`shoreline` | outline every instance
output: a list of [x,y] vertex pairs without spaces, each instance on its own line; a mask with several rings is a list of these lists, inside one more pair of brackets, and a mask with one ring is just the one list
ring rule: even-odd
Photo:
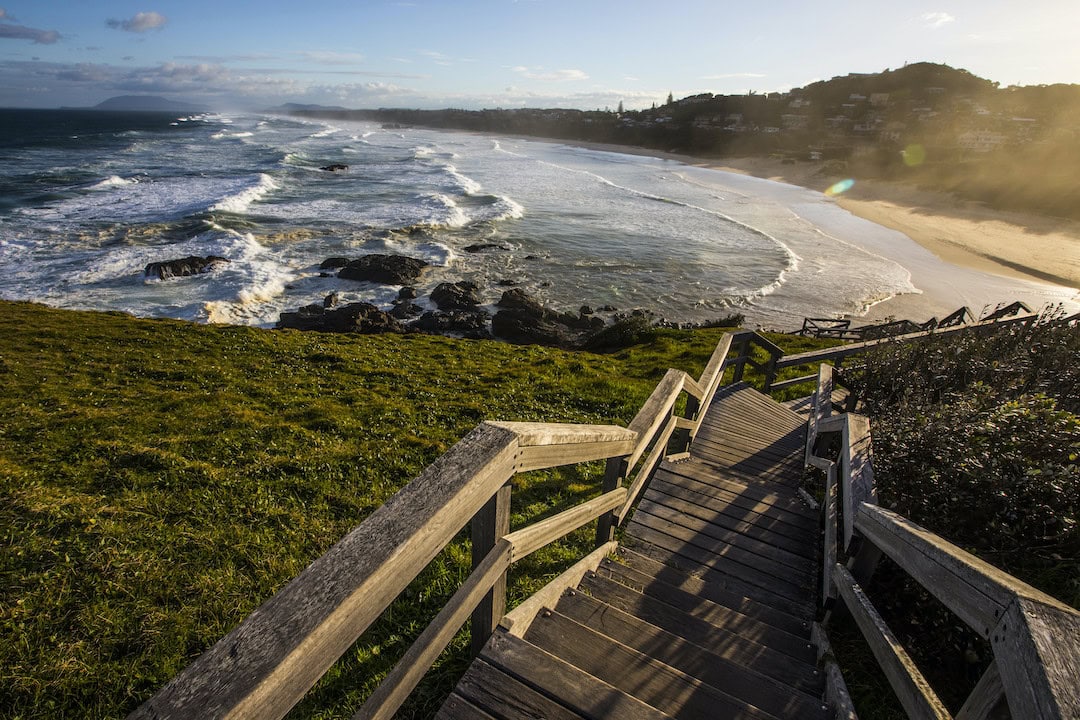
[[[925,261],[908,270],[920,276],[920,293],[898,295],[872,304],[863,314],[851,318],[867,322],[879,322],[896,316],[921,321],[942,312],[940,308],[969,304],[973,312],[980,312],[953,284],[950,274],[956,274],[957,286],[981,273],[999,286],[1014,284],[1016,293],[1025,295],[1029,303],[1063,302],[1080,305],[1080,221],[991,209],[980,203],[958,199],[949,194],[882,180],[857,181],[850,191],[834,198],[837,205],[857,217],[903,234],[928,253],[940,268],[929,268]],[[662,159],[702,168],[755,177],[822,192],[844,177],[826,173],[823,161],[807,161],[789,165],[773,158],[706,158],[637,147],[524,136],[512,136],[523,140],[556,143],[580,148]],[[1018,297],[999,297],[998,302],[1011,302]]]
[[[851,190],[835,198],[836,203],[856,216],[903,233],[945,262],[1002,276],[1058,285],[1080,291],[1080,221],[993,209],[976,202],[957,199],[947,193],[925,190],[890,181],[864,180],[857,182]],[[671,160],[692,166],[751,176],[822,192],[844,177],[825,173],[822,162],[809,161],[789,164],[769,158],[731,158],[713,159],[636,147],[599,143],[577,142],[518,136],[524,139],[559,143],[588,149]],[[1038,239],[1038,247],[1030,247],[1032,239]]]

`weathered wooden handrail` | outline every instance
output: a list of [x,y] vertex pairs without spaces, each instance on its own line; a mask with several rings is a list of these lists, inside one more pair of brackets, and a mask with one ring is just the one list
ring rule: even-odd
[[1038,316],[1029,314],[1012,317],[985,320],[975,323],[948,327],[890,336],[823,349],[781,356],[777,359],[776,368],[781,369],[800,365],[839,360],[853,354],[857,354],[884,344],[913,341],[925,337],[946,335],[954,333],[991,328],[996,328],[1018,323],[1030,322]]
[[[862,575],[868,575],[880,552],[888,556],[977,633],[991,642],[995,659],[968,699],[959,717],[984,717],[997,705],[1006,701],[1014,718],[1080,718],[1080,616],[1079,612],[968,553],[901,516],[877,505],[873,482],[869,426],[865,418],[853,414],[831,415],[832,370],[823,364],[808,423],[807,464],[826,471],[825,526],[822,602],[828,607],[838,594],[854,617],[909,716],[923,718],[950,717],[858,585]],[[837,463],[814,455],[819,436],[839,433],[841,444]],[[846,564],[834,563],[838,525],[834,492],[839,484],[842,506],[844,547],[849,557]]]
[[[357,714],[357,718],[390,718],[471,614],[474,645],[483,641],[505,614],[505,576],[510,564],[596,519],[599,551],[609,551],[613,525],[621,523],[659,461],[665,457],[672,432],[681,427],[695,433],[722,379],[733,340],[756,333],[725,333],[698,380],[673,369],[666,374],[628,427],[508,422],[483,422],[142,705],[130,718],[281,718],[457,534],[472,521],[474,571]],[[520,530],[509,532],[510,479],[515,473],[606,459],[609,466],[600,496]],[[687,393],[686,418],[674,413],[683,392]],[[629,488],[622,484],[637,469]]]

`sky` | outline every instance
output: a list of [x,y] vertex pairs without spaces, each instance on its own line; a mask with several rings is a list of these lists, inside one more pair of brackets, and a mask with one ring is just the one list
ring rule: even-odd
[[223,108],[257,108],[290,102],[369,108],[489,108],[548,107],[641,109],[665,100],[705,92],[720,94],[784,91],[849,72],[878,72],[921,61],[945,63],[1007,86],[1080,82],[1080,0],[795,1],[659,0],[283,0],[0,0],[0,107],[90,106],[116,95],[151,94]]

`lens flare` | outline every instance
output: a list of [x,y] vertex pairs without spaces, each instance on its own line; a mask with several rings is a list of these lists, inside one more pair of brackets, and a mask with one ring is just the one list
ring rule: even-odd
[[831,197],[839,195],[850,189],[855,183],[854,179],[849,178],[840,181],[834,184],[827,189],[824,194]]
[[904,163],[908,166],[913,167],[920,165],[926,160],[926,149],[920,144],[911,144],[901,151]]

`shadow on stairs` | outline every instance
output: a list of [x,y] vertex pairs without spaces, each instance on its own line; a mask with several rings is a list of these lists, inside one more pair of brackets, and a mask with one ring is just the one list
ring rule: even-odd
[[692,444],[691,460],[663,464],[656,472],[616,552],[527,624],[497,630],[441,709],[439,718],[825,718],[828,714],[821,700],[824,684],[810,639],[818,558],[818,518],[795,493],[803,471],[805,423],[802,417],[742,383],[719,390]]

